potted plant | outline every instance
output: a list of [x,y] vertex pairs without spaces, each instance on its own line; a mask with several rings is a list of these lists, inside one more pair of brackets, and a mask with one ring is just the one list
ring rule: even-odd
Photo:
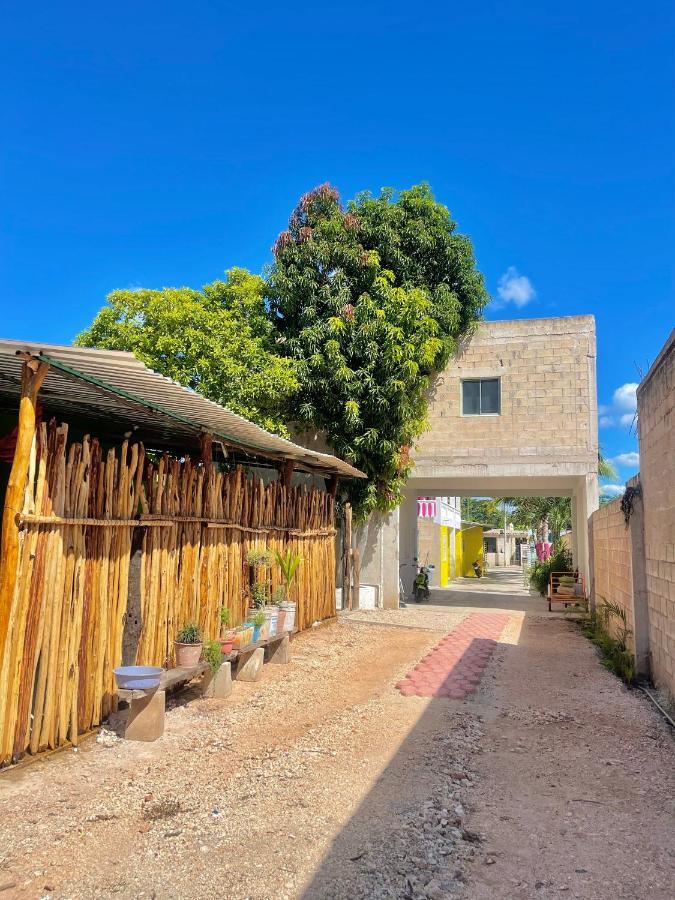
[[248,611],[249,617],[253,618],[256,610],[263,609],[268,601],[269,589],[265,575],[271,564],[271,553],[264,546],[254,545],[247,551],[245,559],[249,569],[249,586],[248,590],[251,606]]
[[179,631],[174,641],[176,665],[179,668],[196,666],[200,660],[203,644],[203,640],[200,628],[196,623],[188,623]]
[[302,559],[300,555],[288,548],[285,555],[276,550],[275,557],[276,562],[280,569],[285,590],[285,599],[281,607],[286,611],[284,626],[285,630],[290,632],[294,629],[296,606],[295,602],[289,600],[291,589],[297,573],[298,568]]
[[261,568],[268,568],[271,563],[271,554],[265,547],[255,546],[249,549],[246,554],[246,562],[253,570]]
[[211,671],[214,675],[219,669],[222,661],[221,646],[220,640],[211,640],[204,643],[202,654],[203,658],[208,664]]
[[282,633],[285,629],[286,610],[283,605],[286,595],[286,590],[284,585],[278,585],[275,589],[272,596],[272,603],[277,609],[277,614],[276,633]]
[[258,611],[264,609],[267,604],[269,597],[269,584],[266,582],[254,582],[250,587],[249,591],[250,601],[251,605],[248,610],[248,616],[252,619]]
[[220,611],[220,642],[221,652],[224,654],[229,654],[232,650],[234,643],[234,632],[229,629],[230,621],[230,610],[223,606]]
[[265,616],[263,612],[258,611],[253,618],[253,631],[252,642],[255,643],[261,639],[261,629],[265,624]]

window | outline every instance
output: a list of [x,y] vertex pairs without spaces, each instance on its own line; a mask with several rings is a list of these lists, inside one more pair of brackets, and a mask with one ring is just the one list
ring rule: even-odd
[[500,378],[491,378],[489,379],[470,379],[462,381],[462,415],[499,415],[501,410],[500,383]]

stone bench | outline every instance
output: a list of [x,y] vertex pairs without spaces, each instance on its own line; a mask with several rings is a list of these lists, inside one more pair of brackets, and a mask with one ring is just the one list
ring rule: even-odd
[[129,703],[129,711],[124,734],[125,739],[139,741],[155,741],[164,733],[166,693],[197,678],[201,679],[200,689],[204,698],[224,699],[231,694],[233,671],[236,680],[254,682],[260,679],[264,662],[283,664],[290,662],[290,632],[282,632],[273,636],[237,649],[223,656],[219,669],[213,674],[207,662],[202,661],[191,667],[177,667],[167,670],[162,674],[158,688],[152,693],[133,690],[118,690],[118,696]]
[[274,664],[287,664],[290,660],[290,638],[291,632],[281,632],[270,637],[234,650],[224,658],[234,663],[233,677],[237,680],[246,681],[257,681],[261,678],[263,662],[268,662]]

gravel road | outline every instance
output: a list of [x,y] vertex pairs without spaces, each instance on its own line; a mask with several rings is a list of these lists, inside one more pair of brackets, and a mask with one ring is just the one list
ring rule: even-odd
[[266,666],[258,684],[238,684],[228,701],[183,698],[168,713],[165,737],[149,746],[106,738],[0,774],[0,898],[200,898],[207,896],[261,900],[327,898],[561,897],[602,898],[672,898],[675,845],[673,822],[673,739],[644,699],[626,689],[600,666],[594,650],[568,622],[512,616],[475,694],[465,702],[402,696],[394,686],[464,615],[429,609],[348,620],[301,635],[292,644],[292,662],[286,667]]

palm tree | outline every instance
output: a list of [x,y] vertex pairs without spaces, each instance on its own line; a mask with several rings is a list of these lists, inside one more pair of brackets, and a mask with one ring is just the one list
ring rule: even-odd
[[613,464],[603,454],[601,447],[598,452],[598,477],[614,480],[617,480],[619,476],[617,471]]

